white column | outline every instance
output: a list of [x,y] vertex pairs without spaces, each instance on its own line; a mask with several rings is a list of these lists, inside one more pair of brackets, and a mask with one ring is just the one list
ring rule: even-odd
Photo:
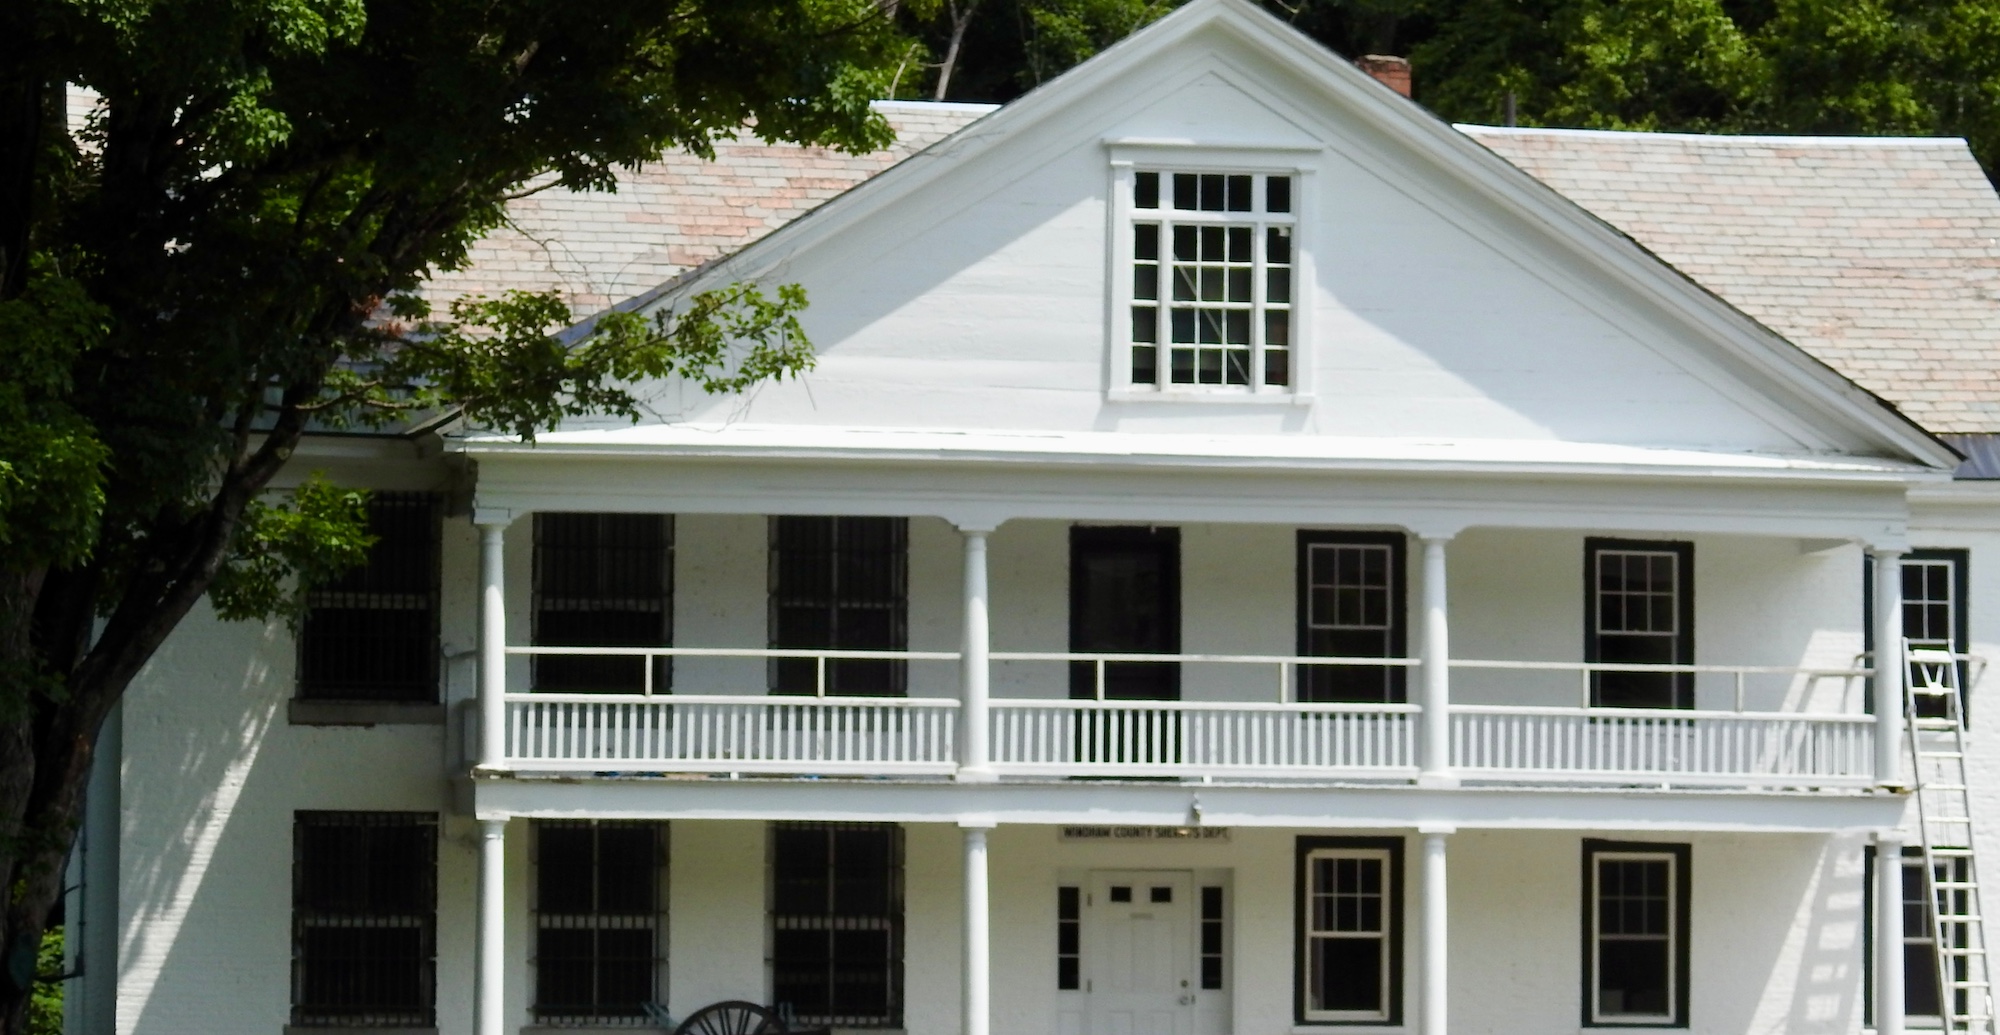
[[504,858],[506,821],[481,819],[479,865],[474,1017],[474,1035],[503,1035],[505,1003]]
[[1876,875],[1874,933],[1875,992],[1874,1001],[1876,1035],[1903,1035],[1905,991],[1902,862],[1905,835],[1899,830],[1883,830],[1876,835]]
[[990,989],[990,916],[987,826],[964,825],[964,905],[963,1000],[964,1006],[963,1035],[989,1035],[991,1010]]
[[504,586],[504,534],[512,513],[480,511],[474,516],[481,535],[480,575],[481,579],[480,620],[478,651],[478,705],[480,720],[480,740],[476,757],[481,768],[500,768],[505,762],[505,738],[506,636]]
[[1446,1035],[1448,1020],[1448,948],[1446,839],[1454,828],[1426,826],[1418,828],[1422,839],[1422,967],[1419,984],[1422,1000],[1419,1035]]
[[1876,770],[1878,785],[1903,786],[1905,782],[1902,770],[1905,665],[1903,658],[1903,622],[1901,561],[1904,551],[1898,547],[1872,549],[1874,593],[1873,611],[1874,627],[1873,701],[1876,719]]
[[959,780],[990,782],[994,777],[989,756],[990,635],[987,548],[989,528],[961,528],[965,542],[963,589],[962,695],[959,725]]
[[1455,786],[1457,781],[1450,764],[1449,659],[1446,548],[1450,537],[1426,536],[1421,539],[1423,550],[1423,625],[1421,666],[1422,680],[1420,727],[1420,786]]

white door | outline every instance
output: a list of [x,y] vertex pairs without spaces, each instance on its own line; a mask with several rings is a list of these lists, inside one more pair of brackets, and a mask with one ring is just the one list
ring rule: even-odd
[[1194,897],[1192,875],[1185,871],[1093,871],[1087,902],[1083,971],[1091,1035],[1194,1035],[1196,1003],[1193,938]]

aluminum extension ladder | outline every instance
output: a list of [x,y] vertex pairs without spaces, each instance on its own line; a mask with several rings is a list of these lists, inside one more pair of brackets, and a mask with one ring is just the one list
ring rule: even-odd
[[1961,657],[1946,650],[1915,648],[1906,650],[1909,677],[1904,701],[1923,866],[1927,888],[1925,917],[1934,946],[1943,1032],[1994,1035],[1993,989],[1973,846],[1973,821],[1967,776]]

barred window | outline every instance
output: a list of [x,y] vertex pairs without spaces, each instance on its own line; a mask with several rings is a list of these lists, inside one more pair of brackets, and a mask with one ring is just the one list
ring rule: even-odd
[[295,814],[294,844],[292,1025],[304,1027],[434,1027],[437,815],[431,813],[302,811]]
[[536,911],[535,1016],[542,1021],[647,1024],[646,1003],[664,1001],[658,984],[663,967],[666,856],[664,824],[640,821],[545,820],[534,823]]
[[427,493],[375,492],[368,499],[369,532],[377,538],[364,565],[307,594],[307,611],[298,640],[298,697],[309,700],[432,703],[437,700],[439,565],[438,561],[439,510],[436,497]]
[[[907,576],[908,522],[904,518],[785,516],[770,519],[770,641],[773,648],[901,651],[907,648]],[[907,685],[906,663],[896,659],[840,659],[826,663],[825,690],[829,695],[902,696]],[[774,694],[813,694],[820,678],[814,658],[774,659],[770,670]]]
[[899,1027],[903,1010],[903,845],[901,828],[890,824],[776,823],[771,828],[771,964],[773,1001],[805,1026]]
[[1249,390],[1286,389],[1292,382],[1294,226],[1292,175],[1144,170],[1133,174],[1131,205],[1130,379],[1134,386]]
[[[533,642],[539,646],[612,647],[656,647],[671,645],[672,610],[673,519],[665,514],[536,513],[534,523]],[[640,692],[647,687],[647,661],[641,658],[537,656],[533,671],[536,690],[583,692]],[[652,687],[657,693],[667,691],[671,671],[666,658],[653,660]]]

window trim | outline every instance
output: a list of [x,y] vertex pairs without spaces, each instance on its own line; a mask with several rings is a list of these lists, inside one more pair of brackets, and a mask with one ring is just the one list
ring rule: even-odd
[[[1598,557],[1607,552],[1673,553],[1678,571],[1673,664],[1692,665],[1696,663],[1696,650],[1694,542],[1672,540],[1640,540],[1604,537],[1587,537],[1585,541],[1583,572],[1584,593],[1583,604],[1584,659],[1586,663],[1598,663],[1602,656],[1602,644],[1598,628],[1599,606]],[[1695,682],[1692,673],[1673,673],[1673,700],[1665,709],[1691,709],[1695,707]],[[1593,673],[1591,684],[1592,707],[1596,707],[1600,694],[1598,674]]]
[[[1312,342],[1314,265],[1307,227],[1317,225],[1316,173],[1324,150],[1317,146],[1258,144],[1224,147],[1127,138],[1108,141],[1107,272],[1105,299],[1104,396],[1107,402],[1171,402],[1176,404],[1311,405],[1314,371]],[[1132,264],[1134,260],[1130,229],[1136,212],[1132,202],[1135,177],[1141,165],[1150,167],[1145,171],[1285,175],[1293,177],[1293,206],[1290,383],[1284,390],[1251,391],[1223,386],[1138,385],[1132,382],[1131,353]]]
[[[1408,574],[1408,536],[1402,532],[1384,531],[1350,531],[1302,529],[1297,532],[1295,562],[1296,650],[1299,657],[1310,657],[1311,575],[1310,560],[1313,547],[1325,545],[1387,546],[1390,551],[1389,590],[1392,596],[1387,610],[1391,620],[1387,659],[1409,658],[1410,596]],[[1408,666],[1387,666],[1389,703],[1405,703],[1408,699]],[[1294,686],[1301,691],[1307,682],[1301,670],[1295,677]],[[1303,701],[1303,695],[1294,690],[1294,699]]]
[[[1293,1003],[1294,1023],[1301,1026],[1326,1027],[1396,1027],[1404,1024],[1405,838],[1397,837],[1304,836],[1295,838]],[[1310,952],[1308,926],[1310,862],[1316,855],[1328,852],[1386,852],[1385,890],[1388,912],[1387,964],[1385,976],[1388,987],[1384,1015],[1363,1017],[1330,1017],[1316,1015],[1308,1009],[1310,982]]]
[[[1629,842],[1585,838],[1582,842],[1582,868],[1580,914],[1581,927],[1580,994],[1581,1025],[1586,1028],[1689,1028],[1691,912],[1691,844],[1681,843]],[[1665,858],[1673,865],[1669,886],[1672,892],[1669,967],[1671,1016],[1633,1015],[1631,1020],[1604,1020],[1597,1014],[1596,983],[1598,895],[1598,859],[1605,856],[1631,858]]]

